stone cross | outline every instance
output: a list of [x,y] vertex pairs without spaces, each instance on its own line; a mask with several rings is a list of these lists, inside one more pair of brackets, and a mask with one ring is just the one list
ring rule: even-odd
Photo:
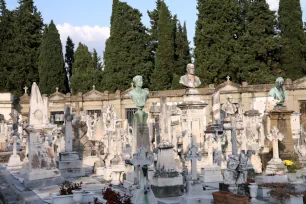
[[231,117],[231,135],[232,139],[231,137],[232,147],[232,153],[233,155],[237,155],[238,153],[237,146],[236,131],[236,119],[235,117]]
[[151,165],[154,161],[153,155],[147,152],[146,148],[142,147],[138,149],[136,153],[133,154],[133,157],[131,161],[134,167],[134,184],[140,184],[140,187],[141,191],[145,187],[147,183],[147,179],[145,175],[143,173],[143,168],[146,168]]
[[17,146],[16,148],[17,139],[16,138],[18,137],[14,136],[13,137],[13,154],[14,156],[17,155]]
[[225,77],[227,78],[227,81],[230,81],[230,76]]
[[201,161],[201,157],[199,153],[198,152],[198,148],[194,145],[193,144],[186,156],[186,160],[191,160],[191,166],[192,180],[197,180],[197,160]]
[[70,107],[66,107],[65,112],[65,151],[68,152],[72,152],[72,117],[70,109]]
[[273,159],[279,159],[279,152],[278,141],[282,141],[284,137],[284,136],[279,130],[276,126],[273,126],[271,129],[271,135],[270,133],[267,137],[267,139],[273,143]]
[[27,91],[28,87],[26,86],[25,85],[24,90],[26,95],[27,95]]

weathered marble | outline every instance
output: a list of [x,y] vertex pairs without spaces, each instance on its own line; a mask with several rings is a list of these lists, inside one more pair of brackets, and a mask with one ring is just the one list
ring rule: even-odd
[[191,88],[195,88],[201,85],[201,83],[200,79],[196,76],[195,75],[195,68],[194,64],[188,64],[186,68],[187,72],[187,74],[183,76],[181,76],[179,83],[187,87]]

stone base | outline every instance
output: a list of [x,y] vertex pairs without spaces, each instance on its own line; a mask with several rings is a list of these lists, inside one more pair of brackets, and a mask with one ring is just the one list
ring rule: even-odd
[[22,162],[20,160],[20,156],[18,155],[11,155],[9,159],[9,161],[7,167],[8,170],[17,170],[22,168]]
[[221,168],[218,166],[208,166],[201,169],[201,171],[200,180],[205,183],[210,182],[221,182],[223,181],[223,177],[221,173]]
[[288,182],[288,178],[287,175],[275,175],[273,176],[256,176],[255,180],[257,184],[266,183],[284,183]]
[[65,177],[66,178],[81,177],[85,176],[85,170],[84,168],[80,168],[80,169],[75,168],[73,169],[68,169],[60,170],[61,174],[61,176]]
[[58,169],[54,169],[48,170],[43,169],[39,170],[33,170],[25,173],[24,178],[30,181],[34,181],[36,180],[52,178],[61,177],[61,174],[59,170]]
[[116,166],[106,167],[97,167],[96,170],[96,175],[101,176],[103,176],[103,179],[107,181],[114,180],[116,177],[114,172],[120,171],[121,172],[125,172],[125,166],[123,165],[114,165]]
[[277,159],[273,158],[273,159],[269,161],[267,166],[266,168],[266,172],[264,173],[269,174],[284,174],[286,170],[286,167],[281,159]]
[[153,177],[152,181],[151,182],[151,187],[154,194],[156,198],[175,197],[182,196],[184,192],[183,178],[180,174],[175,177]]
[[64,182],[64,178],[62,176],[58,176],[53,178],[48,178],[32,180],[28,180],[27,178],[23,180],[23,183],[26,188],[30,188],[31,189],[40,187],[44,187],[53,185],[57,185],[62,183]]
[[83,165],[90,166],[92,166],[93,167],[95,163],[95,162],[100,161],[100,158],[96,156],[89,156],[85,158],[83,158]]

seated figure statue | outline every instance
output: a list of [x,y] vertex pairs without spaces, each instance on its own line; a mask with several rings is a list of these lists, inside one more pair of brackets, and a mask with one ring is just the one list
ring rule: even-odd
[[195,68],[194,64],[189,63],[187,66],[187,74],[186,74],[182,76],[181,77],[179,83],[184,85],[185,86],[189,88],[195,88],[201,85],[201,81],[200,81],[199,77],[195,76]]
[[269,91],[269,96],[271,96],[277,101],[278,101],[276,106],[281,106],[281,107],[285,106],[284,104],[287,97],[286,91],[284,87],[284,79],[282,77],[278,77],[276,80],[275,85],[276,86]]

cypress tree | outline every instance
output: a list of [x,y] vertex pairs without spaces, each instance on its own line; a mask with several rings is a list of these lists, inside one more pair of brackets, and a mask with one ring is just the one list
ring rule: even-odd
[[151,26],[149,30],[150,36],[150,41],[152,45],[152,49],[153,57],[155,57],[156,50],[158,45],[158,24],[160,9],[161,4],[162,0],[157,0],[156,3],[156,8],[152,11],[147,11],[148,15],[150,19],[150,22]]
[[138,10],[131,7],[126,3],[117,0],[113,0],[111,23],[110,37],[106,42],[106,46],[104,54],[104,71],[105,77],[103,81],[105,88],[111,92],[128,89],[131,85],[132,78],[136,75],[142,75],[144,80],[144,86],[148,85],[153,66],[149,46],[149,37],[144,26],[141,22],[141,14]]
[[174,68],[174,48],[173,27],[173,23],[170,12],[168,8],[164,2],[161,2],[159,18],[158,23],[158,46],[155,59],[155,67],[154,71],[152,75],[152,81],[151,88],[155,90],[162,90],[171,88],[171,84],[173,76]]
[[33,82],[39,82],[38,69],[37,65],[38,53],[38,49],[40,45],[42,36],[42,30],[44,26],[40,11],[38,12],[33,0],[18,0],[19,5],[13,13],[14,25],[14,36],[10,39],[9,54],[7,55],[8,61],[7,69],[9,72],[8,90],[12,92],[19,97],[23,92],[23,87],[26,86],[30,87]]
[[173,78],[172,83],[172,89],[177,89],[184,88],[184,86],[179,83],[179,81],[180,77],[186,73],[186,65],[191,62],[191,57],[188,39],[187,36],[187,30],[185,21],[183,28],[180,23],[181,22],[178,22],[175,44],[176,49],[175,52],[175,66]]
[[300,0],[280,0],[278,13],[279,15],[279,25],[280,33],[283,45],[282,44],[281,59],[281,65],[287,77],[293,80],[303,77],[306,72],[305,54],[306,44],[305,39],[305,35],[303,31],[302,12],[301,7]]
[[72,73],[72,67],[74,60],[74,44],[71,38],[68,36],[66,43],[65,50],[66,50],[65,55],[66,72],[67,72],[65,79],[65,82],[66,92],[70,92],[69,80],[71,79]]
[[270,10],[268,5],[265,0],[256,0],[252,1],[244,1],[243,7],[242,18],[243,25],[244,35],[241,39],[244,45],[240,55],[243,61],[243,64],[239,72],[238,77],[241,81],[246,81],[252,84],[271,83],[275,80],[274,71],[277,70],[278,61],[279,45],[279,41],[275,29],[276,25],[276,21],[275,12]]
[[71,85],[71,89],[73,93],[81,92],[85,92],[91,89],[94,84],[95,86],[95,79],[94,64],[92,58],[92,53],[90,53],[87,46],[81,43],[79,43],[78,47],[75,52],[74,57],[73,69],[73,73],[70,81]]
[[198,10],[198,18],[196,24],[196,31],[194,39],[195,45],[194,55],[195,59],[196,73],[200,78],[203,85],[211,83],[220,83],[225,80],[227,75],[231,76],[233,81],[237,81],[237,73],[241,65],[241,59],[237,54],[241,49],[241,43],[239,39],[241,35],[241,26],[239,18],[239,8],[238,1],[234,0],[198,0],[197,8]]
[[10,49],[9,44],[13,34],[13,29],[12,24],[13,26],[12,17],[12,12],[10,11],[6,8],[6,4],[4,0],[0,0],[0,51],[0,73],[1,71],[0,80],[0,91],[2,92],[9,91],[8,87],[7,86],[9,73],[8,72],[8,54]]
[[97,53],[96,49],[94,49],[93,52],[93,57],[92,55],[93,61],[93,67],[98,70],[101,70],[102,68],[101,57],[97,55],[99,54]]
[[45,94],[50,94],[55,92],[55,88],[58,87],[60,91],[65,92],[65,86],[64,82],[66,73],[63,56],[62,49],[62,45],[60,40],[60,36],[56,27],[52,19],[48,27],[47,25],[44,30],[42,43],[39,48],[38,66],[40,82],[39,83],[41,92]]

